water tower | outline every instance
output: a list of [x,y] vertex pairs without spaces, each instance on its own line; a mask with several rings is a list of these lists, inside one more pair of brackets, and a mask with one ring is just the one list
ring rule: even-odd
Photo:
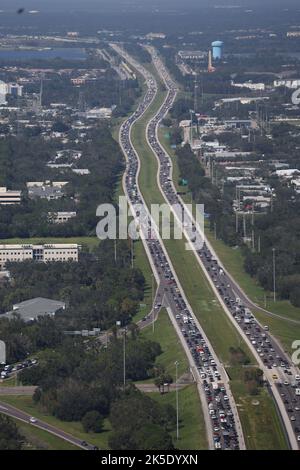
[[213,58],[215,60],[220,60],[222,59],[223,47],[224,43],[221,41],[215,41],[211,43],[212,48],[212,52]]

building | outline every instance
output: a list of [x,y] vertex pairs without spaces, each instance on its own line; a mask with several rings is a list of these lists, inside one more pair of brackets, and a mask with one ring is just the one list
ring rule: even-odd
[[48,212],[49,221],[55,223],[65,223],[72,219],[73,218],[75,218],[77,214],[76,212]]
[[182,50],[178,52],[178,57],[183,60],[202,60],[206,58],[207,57],[207,53],[202,51],[194,51]]
[[112,109],[110,108],[94,108],[89,110],[88,110],[85,115],[86,118],[89,119],[110,119],[112,115]]
[[10,94],[15,97],[22,97],[23,93],[23,86],[20,85],[16,83],[9,83],[8,86],[8,94]]
[[56,200],[61,198],[65,195],[64,188],[69,182],[54,182],[46,181],[44,182],[27,182],[28,196],[31,200],[32,199],[38,198],[50,200]]
[[281,79],[279,80],[275,80],[274,83],[274,87],[276,88],[281,87],[285,87],[291,89],[296,89],[300,87],[300,79]]
[[15,190],[9,190],[5,187],[0,187],[0,205],[5,205],[20,204],[21,200],[21,191]]
[[265,84],[263,83],[254,83],[250,81],[242,83],[234,83],[234,81],[232,81],[231,84],[231,86],[241,88],[246,88],[255,91],[264,91],[265,89]]
[[212,49],[212,55],[214,60],[221,60],[222,58],[223,53],[223,49],[224,43],[221,41],[215,41],[211,43]]
[[39,297],[22,302],[18,304],[13,305],[13,310],[1,316],[6,318],[13,319],[17,315],[26,322],[33,321],[37,319],[41,316],[54,316],[57,312],[61,310],[65,310],[66,304],[62,302],[44,298]]
[[0,270],[3,270],[8,262],[15,262],[34,261],[47,263],[48,262],[66,262],[70,261],[74,262],[78,262],[79,253],[80,249],[80,245],[74,244],[55,244],[35,245],[27,244],[29,245],[22,244],[24,245],[0,245]]

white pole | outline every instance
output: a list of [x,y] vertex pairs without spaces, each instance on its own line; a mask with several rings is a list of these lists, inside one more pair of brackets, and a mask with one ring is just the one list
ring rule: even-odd
[[177,361],[175,362],[176,372],[176,435],[178,441],[179,439],[179,405],[178,388],[178,368],[179,362]]
[[276,260],[275,256],[276,250],[275,248],[272,249],[273,255],[273,294],[274,302],[276,302]]

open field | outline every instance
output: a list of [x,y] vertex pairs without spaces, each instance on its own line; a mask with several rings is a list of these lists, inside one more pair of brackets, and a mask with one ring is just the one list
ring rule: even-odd
[[33,426],[29,424],[24,423],[16,419],[12,420],[14,421],[18,427],[20,434],[25,438],[26,442],[21,449],[24,450],[81,450],[77,447],[68,442],[61,439],[54,435],[43,430]]
[[110,424],[107,419],[104,422],[104,431],[98,434],[94,433],[85,433],[80,422],[68,422],[62,421],[49,414],[45,413],[33,402],[31,397],[19,396],[1,396],[1,401],[9,404],[27,413],[31,416],[33,416],[58,428],[80,439],[97,446],[101,449],[108,449],[108,439],[110,432]]
[[[176,440],[176,431],[173,432],[174,445],[177,449],[190,450],[202,450],[207,449],[206,433],[203,423],[204,423],[196,385],[189,385],[178,392],[179,414],[179,441]],[[162,404],[169,404],[176,407],[176,392],[170,392],[162,395],[155,393],[150,394],[152,398]]]
[[[178,377],[183,374],[189,371],[188,361],[179,339],[173,326],[165,309],[162,309],[159,315],[158,319],[155,323],[154,333],[151,325],[144,329],[141,334],[144,338],[158,342],[161,346],[163,352],[157,359],[157,363],[165,367],[166,371],[172,376],[175,382],[175,361],[179,361],[178,372]],[[153,379],[148,380],[153,382]]]

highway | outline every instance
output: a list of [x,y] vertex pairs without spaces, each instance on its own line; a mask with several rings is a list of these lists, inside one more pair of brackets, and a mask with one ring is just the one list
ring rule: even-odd
[[87,450],[95,450],[94,446],[90,445],[79,439],[63,431],[58,428],[38,419],[36,419],[34,423],[30,422],[31,416],[24,412],[4,402],[0,402],[0,412],[10,417],[21,421],[48,432],[82,449]]
[[177,192],[172,179],[173,166],[171,158],[161,144],[158,137],[158,129],[161,121],[168,113],[176,98],[177,92],[176,86],[154,48],[147,47],[153,62],[168,91],[167,97],[157,114],[149,123],[147,127],[147,140],[159,163],[158,182],[161,192],[177,220],[182,225],[184,233],[197,259],[225,312],[248,345],[253,354],[264,373],[269,389],[275,400],[283,422],[292,449],[299,450],[300,444],[300,397],[297,393],[300,386],[300,375],[299,368],[292,364],[281,345],[270,333],[267,325],[262,325],[258,322],[250,308],[255,306],[226,270],[201,229]]
[[151,105],[157,94],[158,86],[154,76],[130,56],[117,44],[109,45],[145,78],[147,91],[135,112],[122,124],[119,134],[119,141],[126,159],[126,169],[123,179],[123,187],[153,272],[157,282],[158,288],[156,299],[161,299],[153,308],[166,307],[170,318],[188,358],[191,370],[196,381],[203,410],[209,449],[245,449],[244,437],[236,406],[230,389],[228,376],[223,366],[219,361],[211,345],[186,298],[183,290],[167,252],[161,238],[157,227],[152,219],[139,186],[140,159],[132,143],[131,136],[132,127],[145,113]]

